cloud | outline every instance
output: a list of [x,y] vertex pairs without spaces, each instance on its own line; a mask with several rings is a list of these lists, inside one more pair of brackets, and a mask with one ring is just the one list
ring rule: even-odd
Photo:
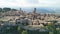
[[39,0],[26,0],[27,2],[35,4],[40,2],[37,1]]
[[52,7],[53,7],[57,4],[56,0],[39,0],[40,7],[41,6]]
[[60,0],[0,0],[0,7],[15,7],[13,6],[20,7],[57,7],[58,6],[59,8],[60,4]]

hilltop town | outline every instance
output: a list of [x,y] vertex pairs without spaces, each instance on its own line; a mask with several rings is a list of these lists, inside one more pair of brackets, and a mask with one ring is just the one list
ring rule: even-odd
[[47,25],[53,23],[53,21],[57,22],[53,24],[58,24],[56,25],[60,24],[60,16],[54,15],[56,14],[43,13],[39,13],[35,10],[37,9],[35,7],[34,10],[32,12],[28,12],[24,11],[20,8],[20,10],[15,11],[11,11],[5,12],[1,14],[0,15],[0,24],[1,26],[6,25],[14,26],[17,25],[22,25],[22,28],[29,30],[35,30],[44,31],[48,31],[50,30],[46,30],[45,27],[45,26],[49,26]]
[[58,16],[54,14],[42,13],[37,13],[36,8],[33,8],[35,9],[31,12],[27,12],[20,9],[20,10],[15,11],[11,11],[5,12],[1,14],[0,15],[0,21],[10,21],[14,22],[19,20],[20,19],[27,19],[29,21],[29,25],[39,25],[43,23],[48,23],[48,21],[52,21],[55,20],[59,22],[60,22],[60,20],[59,16]]

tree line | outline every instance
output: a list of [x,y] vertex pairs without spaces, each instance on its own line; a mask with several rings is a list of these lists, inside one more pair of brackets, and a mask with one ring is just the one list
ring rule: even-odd
[[13,9],[5,7],[4,8],[0,8],[0,12],[12,11],[17,11],[17,9],[14,9],[13,7]]

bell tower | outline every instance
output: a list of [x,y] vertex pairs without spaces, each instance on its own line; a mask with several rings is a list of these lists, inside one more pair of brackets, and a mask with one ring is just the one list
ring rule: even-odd
[[36,13],[36,9],[35,7],[33,12]]
[[36,9],[37,8],[34,8],[33,13],[33,19],[36,19],[37,18]]
[[23,11],[21,9],[20,7],[20,11]]

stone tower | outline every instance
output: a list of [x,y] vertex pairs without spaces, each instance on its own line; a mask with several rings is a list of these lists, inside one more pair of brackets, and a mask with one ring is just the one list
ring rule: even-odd
[[36,9],[37,8],[34,8],[33,13],[33,19],[36,19],[37,18]]
[[35,7],[33,12],[36,13],[36,9]]
[[20,11],[23,11],[21,9],[20,7]]

